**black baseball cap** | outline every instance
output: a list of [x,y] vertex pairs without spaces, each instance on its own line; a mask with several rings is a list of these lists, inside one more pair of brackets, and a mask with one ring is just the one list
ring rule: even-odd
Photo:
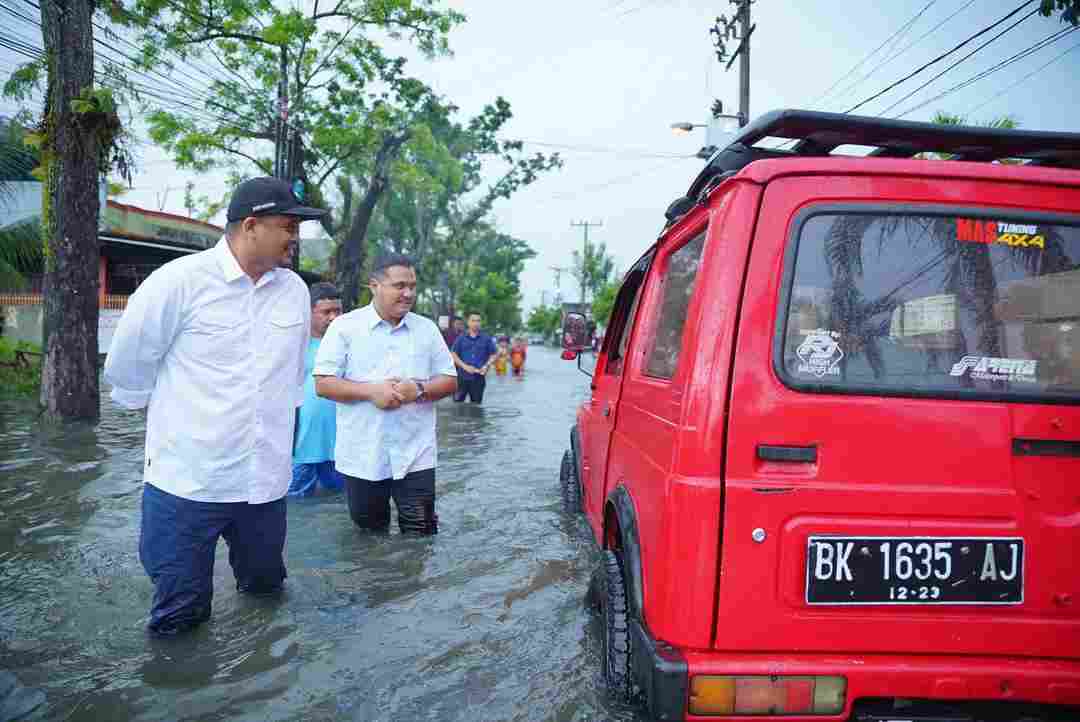
[[303,219],[317,219],[327,214],[325,210],[303,206],[293,193],[289,183],[282,179],[271,177],[259,177],[244,181],[235,190],[228,206],[227,220],[231,222],[254,216],[275,215],[293,216]]

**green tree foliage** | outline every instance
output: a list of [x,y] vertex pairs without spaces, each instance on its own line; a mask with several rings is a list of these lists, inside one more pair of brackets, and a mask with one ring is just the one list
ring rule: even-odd
[[[0,337],[0,398],[23,397],[34,397],[39,393],[41,385],[41,347],[25,342],[14,343],[8,339]],[[20,355],[16,352],[25,352]]]
[[[418,262],[422,300],[433,315],[463,311],[471,298],[463,293],[484,286],[486,275],[493,272],[509,283],[515,293],[492,296],[514,305],[490,318],[516,319],[508,328],[520,326],[520,312],[516,305],[520,298],[519,277],[525,261],[536,255],[523,240],[498,232],[487,218],[495,202],[536,181],[543,173],[562,167],[560,156],[525,155],[521,142],[500,140],[497,135],[512,115],[509,103],[501,97],[463,124],[455,118],[457,109],[451,105],[432,105],[415,120],[409,139],[392,165],[385,195],[370,229],[366,253],[392,251],[413,256]],[[362,175],[355,180],[358,187],[363,181]]]
[[490,331],[513,332],[521,328],[520,293],[516,288],[516,284],[499,274],[492,272],[482,273],[478,272],[470,278],[470,283],[461,293],[460,297],[462,314],[479,312],[484,320],[484,326]]
[[1044,16],[1049,17],[1057,11],[1061,11],[1061,21],[1070,23],[1075,26],[1080,24],[1080,0],[1041,0],[1040,5],[1040,13]]
[[150,138],[170,151],[178,166],[199,171],[229,167],[238,177],[272,172],[278,83],[284,67],[288,85],[288,119],[292,173],[304,180],[311,202],[325,205],[324,185],[345,162],[373,152],[399,120],[403,107],[424,105],[428,88],[404,73],[405,60],[385,54],[382,43],[403,39],[430,56],[447,53],[446,33],[465,18],[455,11],[437,9],[434,0],[339,0],[333,4],[314,3],[311,12],[301,12],[296,6],[263,0],[248,2],[205,0],[129,0],[112,8],[113,18],[140,30],[141,62],[148,68],[170,68],[172,57],[201,59],[222,69],[203,96],[169,104],[148,97]]
[[620,281],[612,280],[607,283],[596,293],[592,303],[592,315],[596,322],[607,327],[609,323],[611,312],[613,308],[618,291],[621,286]]
[[578,280],[581,295],[580,299],[582,303],[587,302],[590,295],[594,298],[614,276],[614,259],[607,251],[605,242],[595,243],[585,240],[582,251],[574,251],[571,272],[574,278]]
[[556,334],[560,326],[562,318],[562,310],[558,305],[544,306],[540,305],[533,308],[530,312],[526,325],[530,333],[538,334],[549,340]]
[[[26,285],[25,273],[31,269],[40,270],[43,259],[43,238],[39,221],[35,220],[0,228],[0,288],[23,289]],[[39,165],[39,152],[33,147],[25,144],[26,131],[15,122],[0,123],[0,203],[9,198],[13,191],[12,182],[39,182],[31,173]]]

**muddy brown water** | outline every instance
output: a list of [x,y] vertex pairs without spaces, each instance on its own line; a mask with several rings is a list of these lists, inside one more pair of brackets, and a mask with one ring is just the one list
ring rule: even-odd
[[37,422],[32,403],[0,402],[0,672],[13,672],[22,685],[43,690],[47,701],[33,720],[369,720],[512,721],[636,720],[635,713],[606,699],[600,681],[598,624],[582,602],[597,557],[583,520],[565,515],[557,485],[558,466],[576,406],[588,392],[587,379],[553,350],[532,347],[524,380],[491,376],[483,408],[439,403],[438,537],[432,540],[359,534],[349,521],[343,496],[331,495],[289,503],[286,594],[277,600],[252,599],[236,594],[224,542],[217,549],[213,619],[189,637],[173,641],[151,640],[143,631],[152,589],[137,559],[143,414],[123,411],[105,400],[100,424],[48,427]]

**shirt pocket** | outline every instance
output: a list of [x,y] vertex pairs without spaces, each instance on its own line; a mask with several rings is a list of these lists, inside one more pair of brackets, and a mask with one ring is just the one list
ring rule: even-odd
[[267,338],[263,340],[266,357],[270,359],[271,373],[281,372],[286,374],[286,380],[292,382],[295,377],[287,375],[297,373],[294,366],[300,359],[299,353],[303,335],[303,318],[300,312],[295,310],[273,312],[268,319],[267,328]]
[[227,314],[211,312],[206,312],[195,315],[185,335],[188,347],[194,357],[214,363],[232,365],[243,360],[247,337],[247,324]]

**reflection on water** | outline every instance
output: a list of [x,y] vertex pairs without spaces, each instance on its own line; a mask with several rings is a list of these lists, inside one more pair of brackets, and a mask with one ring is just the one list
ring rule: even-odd
[[101,424],[50,428],[37,423],[32,403],[0,402],[0,671],[14,672],[22,684],[44,690],[48,702],[36,717],[47,720],[633,720],[635,715],[606,701],[600,692],[597,631],[582,603],[594,558],[583,522],[563,516],[557,483],[558,465],[575,407],[587,390],[587,379],[553,351],[533,348],[525,379],[491,376],[483,407],[439,403],[439,536],[426,539],[358,533],[353,527],[340,494],[290,501],[286,594],[277,600],[237,596],[222,543],[216,567],[213,620],[181,640],[151,640],[143,631],[152,589],[136,558],[144,416],[104,404]]

